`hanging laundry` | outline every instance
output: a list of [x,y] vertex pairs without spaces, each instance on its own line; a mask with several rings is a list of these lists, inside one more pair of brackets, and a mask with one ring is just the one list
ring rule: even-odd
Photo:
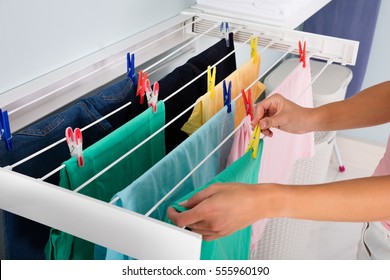
[[[159,96],[159,100],[163,100],[198,76],[207,69],[208,65],[213,65],[222,59],[234,50],[233,34],[229,33],[230,44],[227,48],[225,39],[222,39],[217,43],[196,56],[190,59],[183,65],[177,68],[169,74],[159,81],[160,89]],[[170,122],[174,118],[192,105],[202,95],[207,91],[207,72],[204,75],[179,92],[173,97],[166,102],[166,123]],[[168,127],[165,134],[166,140],[166,148],[168,153],[176,147],[189,136],[180,129],[190,116],[191,111],[188,111]],[[216,83],[218,83],[234,71],[236,70],[236,62],[235,55],[232,54],[216,66]]]
[[[185,177],[221,143],[234,129],[234,104],[232,104],[232,113],[222,110],[203,126],[148,171],[126,188],[114,196],[119,198],[116,205],[141,214],[145,214],[151,209],[174,187]],[[159,220],[165,220],[168,206],[181,197],[189,193],[197,187],[202,186],[211,180],[221,171],[226,167],[227,158],[232,144],[232,139],[230,139],[215,153],[197,170],[163,203],[149,216]],[[107,259],[129,259],[129,257],[111,250],[107,250]]]
[[[221,82],[214,88],[215,96],[211,97],[210,91],[200,97],[200,102],[196,104],[191,115],[186,123],[183,125],[182,130],[188,134],[191,134],[195,131],[202,125],[207,122],[210,118],[224,106],[223,99],[223,83]],[[235,71],[226,78],[226,83],[232,82],[231,97],[232,100],[241,94],[241,90],[245,89],[249,86],[259,77],[261,57],[257,55],[256,63],[253,57],[249,60],[241,67]],[[235,126],[236,128],[246,115],[244,102],[241,98],[236,101]],[[260,82],[258,82],[251,87],[252,99],[254,102],[261,94],[265,90],[265,86]]]
[[246,153],[247,148],[252,136],[253,130],[251,124],[251,120],[249,115],[243,119],[239,130],[235,133],[233,143],[228,157],[227,166],[231,164]]
[[[164,126],[165,120],[165,111],[163,102],[158,102],[157,107],[157,112],[153,112],[152,108],[150,108],[116,130],[87,149],[83,151],[84,163],[83,169],[78,166],[76,158],[72,158],[64,163],[67,167],[62,169],[60,175],[60,186],[70,190],[74,190],[143,141],[148,137]],[[155,136],[132,153],[82,189],[79,192],[85,195],[107,202],[109,202],[113,195],[127,186],[162,158],[165,156],[164,130]],[[55,229],[51,229],[50,237],[45,250],[46,258],[51,259],[94,259],[94,244]]]
[[[251,138],[253,131],[251,125],[251,119],[250,114],[243,119],[242,125],[235,135],[231,150],[228,159],[228,165],[232,164],[232,163],[245,154],[246,150]],[[252,228],[251,237],[251,251],[254,251],[259,237],[264,231],[267,223],[267,219],[264,219],[257,222],[255,227]]]
[[[15,163],[63,138],[66,127],[84,127],[127,103],[135,98],[135,89],[131,79],[127,78],[107,87],[95,95],[82,99],[69,108],[61,112],[47,117],[13,134],[13,144],[14,148],[12,152],[7,150],[4,142],[0,142],[0,166],[4,167]],[[49,234],[50,228],[14,214],[4,211],[3,220],[5,251],[5,258],[10,260],[19,259],[27,260],[34,259],[45,259],[44,250]],[[65,142],[14,168],[13,171],[35,178],[40,178],[59,166],[69,158],[69,149]],[[86,148],[94,143],[125,123],[141,111],[146,109],[147,105],[143,108],[134,106],[134,102],[129,107],[122,110],[88,129],[83,132],[84,140],[83,146]],[[59,174],[57,173],[47,179],[47,182],[58,185],[59,181]]]
[[[290,174],[293,166],[298,159],[313,156],[314,152],[314,132],[299,135],[289,133],[273,128],[273,137],[264,137],[264,148],[259,175],[259,183],[276,183],[285,184],[289,183]],[[311,82],[311,76],[310,63],[306,63],[306,67],[302,67],[301,62],[297,66],[270,95],[277,93],[281,94],[286,98],[304,107],[313,107],[313,100]],[[252,226],[253,233],[252,242],[252,249],[254,249],[255,245],[261,237],[264,231],[265,225],[265,220],[261,220]]]
[[[218,175],[210,182],[204,186],[199,188],[175,202],[173,206],[177,211],[182,212],[188,210],[178,204],[187,200],[200,191],[215,183],[226,183],[231,182],[251,184],[256,184],[258,180],[258,174],[260,166],[262,151],[262,140],[260,140],[258,153],[255,159],[252,156],[252,150],[250,150],[234,162]],[[229,235],[209,242],[202,241],[201,256],[201,260],[245,260],[249,259],[250,252],[251,226],[248,226]]]

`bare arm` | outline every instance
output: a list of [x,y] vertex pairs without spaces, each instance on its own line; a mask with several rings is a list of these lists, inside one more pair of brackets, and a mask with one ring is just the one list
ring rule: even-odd
[[176,224],[181,227],[187,226],[195,232],[202,234],[205,240],[211,240],[222,237],[247,226],[262,218],[285,217],[325,221],[349,221],[353,222],[390,220],[390,176],[368,178],[349,180],[325,184],[293,186],[274,184],[265,184],[249,185],[232,183],[228,184],[216,184],[197,194],[188,201],[185,206],[192,209],[182,213],[177,213],[172,207],[168,211],[168,216]]
[[309,129],[315,131],[328,130],[335,130],[355,128],[377,125],[390,122],[390,81],[388,81],[363,90],[352,97],[343,101],[327,104],[313,110],[312,127]]
[[371,126],[385,123],[390,121],[390,80],[364,90],[350,98],[342,101],[331,103],[315,108],[303,108],[277,94],[266,99],[257,104],[256,109],[256,116],[252,123],[254,125],[259,122],[264,134],[268,136],[272,135],[270,128],[276,128],[293,133],[303,133],[313,131],[324,131],[346,129]]
[[[390,175],[384,176],[350,180],[324,184],[294,186],[275,184],[263,184],[249,185],[233,183],[221,184],[215,184],[191,198],[186,205],[190,209],[183,213],[177,213],[172,207],[168,211],[168,217],[179,226],[188,226],[194,231],[203,235],[204,239],[211,240],[230,234],[235,231],[245,227],[262,218],[285,217],[315,220],[342,221],[375,221],[390,220]],[[272,128],[277,128],[287,132],[298,133],[355,128],[380,124],[390,122],[390,81],[365,89],[349,99],[332,103],[316,108],[304,108],[276,94],[260,102],[256,107],[256,116],[252,122],[253,126],[259,123],[263,133],[267,136],[272,136]]]

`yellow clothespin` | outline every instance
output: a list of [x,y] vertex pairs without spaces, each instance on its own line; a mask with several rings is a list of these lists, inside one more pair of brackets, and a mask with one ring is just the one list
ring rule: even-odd
[[247,152],[251,150],[252,148],[252,158],[256,158],[258,153],[259,143],[261,139],[260,138],[261,130],[259,125],[256,125],[253,132],[252,137],[249,143],[247,148]]
[[251,58],[255,59],[254,60],[254,63],[258,62],[257,61],[258,52],[257,51],[258,40],[258,36],[251,35],[250,39],[250,43],[251,47],[250,52]]
[[211,72],[211,66],[208,66],[207,70],[207,74],[208,78],[207,79],[208,90],[210,93],[212,99],[214,96],[214,91],[216,79],[216,67],[214,66]]

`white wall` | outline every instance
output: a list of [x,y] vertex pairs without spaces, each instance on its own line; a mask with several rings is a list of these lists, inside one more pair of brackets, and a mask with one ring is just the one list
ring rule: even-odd
[[[362,89],[366,88],[385,81],[390,80],[390,42],[389,38],[390,16],[390,1],[386,0],[382,0],[372,47],[368,63],[367,70],[363,84]],[[386,143],[389,135],[390,135],[390,123],[369,128],[342,131],[341,133],[380,143]],[[367,110],[375,110],[375,108],[367,108]],[[389,111],[390,109],[390,103],[389,105]]]
[[70,0],[64,1],[42,0],[27,1],[19,0],[0,0],[0,93],[4,92],[23,83],[40,76],[107,46],[145,29],[165,19],[175,16],[183,9],[195,3],[195,0],[168,0],[162,1],[144,0],[140,1],[132,0],[112,0],[108,1],[100,0]]

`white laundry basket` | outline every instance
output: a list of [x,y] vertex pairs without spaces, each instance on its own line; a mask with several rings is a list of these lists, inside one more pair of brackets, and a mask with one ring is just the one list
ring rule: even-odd
[[[262,238],[258,243],[256,249],[252,254],[252,259],[305,259],[305,254],[310,234],[311,222],[305,220],[285,218],[269,219]],[[315,151],[313,157],[299,159],[294,165],[290,174],[290,184],[312,184],[321,183],[326,180],[328,170],[331,156],[335,141],[336,132],[332,131],[328,132],[315,132]],[[313,85],[313,103],[315,107],[331,102],[345,99],[346,89],[352,78],[352,72],[349,68],[338,65],[330,64],[319,77]],[[281,64],[265,78],[264,83],[267,88],[266,94],[267,96],[296,67],[300,60],[296,58],[286,60]],[[325,62],[314,61],[310,61],[311,67],[312,77],[315,77],[321,70],[325,66]]]

